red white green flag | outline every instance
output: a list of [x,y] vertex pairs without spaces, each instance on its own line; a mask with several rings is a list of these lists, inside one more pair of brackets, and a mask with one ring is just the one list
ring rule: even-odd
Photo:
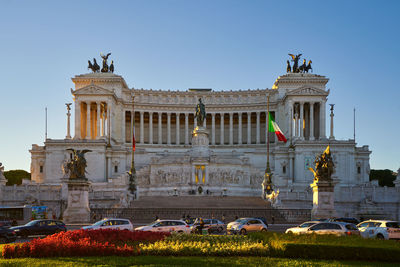
[[279,141],[287,142],[287,140],[283,134],[277,123],[275,121],[271,113],[269,113],[269,117],[268,130],[270,132],[275,132]]

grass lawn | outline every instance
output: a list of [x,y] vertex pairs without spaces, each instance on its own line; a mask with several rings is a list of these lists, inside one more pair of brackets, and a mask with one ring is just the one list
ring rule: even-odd
[[236,266],[318,266],[397,266],[395,264],[376,262],[342,261],[312,260],[278,258],[260,257],[195,257],[147,256],[125,257],[119,257],[113,256],[111,257],[91,257],[77,258],[73,257],[36,259],[31,258],[13,259],[0,259],[0,266],[69,266],[73,267],[78,266],[159,266],[214,266],[227,266],[229,267]]

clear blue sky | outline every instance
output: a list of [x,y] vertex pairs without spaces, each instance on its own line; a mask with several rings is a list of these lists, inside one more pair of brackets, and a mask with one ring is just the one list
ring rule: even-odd
[[78,74],[87,73],[87,60],[95,57],[99,59],[99,52],[112,52],[116,73],[123,76],[130,87],[143,88],[185,90],[190,87],[200,87],[227,90],[270,88],[277,77],[284,74],[289,53],[301,53],[313,62],[314,73],[330,77],[328,88],[332,89],[327,103],[335,103],[335,136],[339,139],[348,139],[353,137],[353,107],[357,109],[356,138],[358,145],[369,145],[371,150],[371,168],[397,170],[400,166],[399,138],[400,128],[400,90],[399,85],[400,1],[212,1],[150,1],[0,1],[0,50],[1,54],[0,75],[1,100],[0,105],[0,160],[7,169],[30,169],[30,149],[32,144],[44,144],[44,108],[48,106],[48,138],[65,138],[66,132],[66,111],[64,103],[73,101],[69,89],[74,86],[70,78]]

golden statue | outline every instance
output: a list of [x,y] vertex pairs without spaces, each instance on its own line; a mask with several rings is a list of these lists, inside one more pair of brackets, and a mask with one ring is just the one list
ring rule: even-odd
[[329,145],[328,145],[324,152],[319,156],[316,157],[315,164],[315,170],[310,167],[309,170],[313,173],[314,177],[314,182],[323,181],[332,181],[332,177],[331,177],[334,172],[334,165],[332,157],[330,152],[330,148]]

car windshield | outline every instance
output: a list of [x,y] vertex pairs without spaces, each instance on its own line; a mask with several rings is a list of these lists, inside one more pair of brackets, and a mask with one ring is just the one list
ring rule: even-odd
[[304,223],[298,226],[301,228],[305,228],[315,224],[314,222],[308,222]]
[[93,224],[93,226],[100,226],[106,221],[108,220],[102,220],[100,221],[99,221]]
[[247,219],[237,219],[235,222],[242,224],[246,223],[247,221]]
[[24,225],[27,226],[32,226],[36,224],[38,222],[36,221],[31,221],[26,224]]
[[152,222],[151,223],[146,225],[147,226],[151,226],[155,225],[155,224],[160,222],[161,221],[157,220]]

